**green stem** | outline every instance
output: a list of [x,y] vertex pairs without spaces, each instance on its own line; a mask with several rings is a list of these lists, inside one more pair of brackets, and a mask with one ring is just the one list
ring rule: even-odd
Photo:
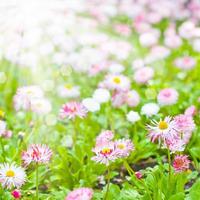
[[135,172],[134,171],[130,166],[126,160],[124,161],[124,165],[128,172],[130,176],[134,175],[135,177]]
[[77,144],[76,143],[77,137],[76,125],[76,122],[74,118],[73,123],[73,145]]
[[108,166],[107,175],[107,185],[106,192],[104,198],[104,200],[107,200],[108,192],[109,192],[110,178],[110,166]]
[[146,187],[146,183],[142,180],[138,179],[137,178],[134,171],[130,166],[126,160],[124,161],[124,165],[128,172],[131,177],[132,177],[132,176],[142,184],[146,190],[147,193],[150,199],[152,199],[151,194],[150,196],[150,192],[147,186]]
[[38,170],[39,167],[37,162],[36,167],[36,200],[39,200],[39,168]]
[[5,151],[3,142],[2,138],[0,139],[2,151],[3,162],[7,161],[6,160],[5,155]]
[[171,159],[170,152],[169,148],[167,152],[168,154],[168,158],[169,170],[168,168],[169,172],[169,182],[170,184],[171,174]]

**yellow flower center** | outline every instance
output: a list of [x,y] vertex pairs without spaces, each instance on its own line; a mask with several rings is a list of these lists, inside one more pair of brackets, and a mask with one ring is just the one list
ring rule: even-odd
[[73,89],[72,88],[72,85],[68,84],[67,83],[64,87],[69,90]]
[[164,130],[168,128],[168,124],[164,121],[160,121],[158,125],[159,127],[159,129]]
[[118,144],[118,148],[120,149],[124,149],[125,147],[125,145],[123,144]]
[[27,94],[30,95],[32,95],[33,94],[32,90],[27,90]]
[[101,150],[101,153],[104,155],[110,154],[112,151],[113,150],[109,148],[105,148]]
[[121,83],[121,79],[119,77],[115,77],[114,76],[113,81],[117,84]]
[[4,112],[4,111],[0,109],[0,117],[3,118],[5,113]]
[[13,170],[9,169],[6,173],[6,177],[14,177],[15,176],[15,172]]

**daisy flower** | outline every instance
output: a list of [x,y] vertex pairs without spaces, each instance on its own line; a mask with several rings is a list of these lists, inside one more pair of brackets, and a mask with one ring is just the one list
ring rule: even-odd
[[121,106],[126,103],[127,97],[127,93],[124,91],[117,91],[113,92],[113,93],[111,101],[112,99],[112,106],[117,108]]
[[105,80],[104,83],[105,87],[110,90],[116,90],[120,91],[122,90],[124,91],[129,89],[130,87],[130,81],[126,76],[122,75],[108,75]]
[[116,141],[115,142],[116,150],[116,154],[120,157],[128,157],[130,154],[134,149],[133,142],[132,144],[131,140],[127,139],[129,140],[124,139],[120,139]]
[[74,119],[77,116],[81,118],[84,118],[86,115],[88,111],[85,106],[81,103],[77,102],[72,102],[74,101],[67,103],[63,105],[60,111],[60,116],[62,119],[66,118],[70,119]]
[[181,173],[179,172],[187,171],[189,168],[190,160],[189,160],[187,155],[179,155],[175,156],[173,163],[173,167],[176,173]]
[[27,151],[22,152],[22,159],[25,166],[31,165],[29,164],[32,162],[33,162],[41,164],[47,164],[49,161],[52,155],[52,151],[50,149],[47,145],[35,144],[31,145],[27,150]]
[[149,125],[147,126],[149,133],[148,137],[149,136],[152,142],[156,141],[157,139],[160,143],[162,141],[173,139],[178,137],[178,131],[176,130],[176,126],[174,121],[168,116],[169,117],[165,117],[165,119],[158,122],[154,120],[152,120],[152,125]]
[[93,196],[93,190],[90,188],[79,188],[77,189],[76,189],[70,192],[65,199],[66,200],[91,200]]
[[93,99],[94,99],[101,104],[101,103],[105,103],[109,101],[110,99],[110,93],[107,89],[99,88],[100,89],[96,89],[93,94]]
[[63,98],[76,98],[80,96],[80,88],[77,86],[73,86],[69,84],[64,84],[66,85],[62,85],[58,87],[58,95]]
[[15,187],[19,188],[25,183],[26,179],[26,174],[23,168],[19,167],[14,164],[3,163],[5,164],[0,164],[0,182],[4,188],[11,189],[13,187]]
[[146,103],[148,104],[144,104],[141,109],[141,113],[142,115],[146,115],[148,117],[152,117],[150,116],[155,115],[159,112],[160,108],[158,105],[159,104],[153,103]]
[[131,111],[126,115],[127,120],[130,122],[134,123],[140,120],[140,115],[137,113],[139,112]]
[[186,56],[184,57],[178,58],[175,60],[175,64],[177,68],[185,70],[189,70],[193,68],[196,64],[196,60],[192,57]]
[[183,114],[181,114],[176,116],[175,115],[174,120],[175,124],[178,130],[182,133],[190,132],[194,131],[195,128],[195,124],[193,118],[191,116]]
[[31,106],[31,101],[36,98],[43,98],[43,91],[37,86],[23,86],[25,87],[18,88],[15,96],[14,97],[14,106],[17,111],[21,109],[25,110],[29,110]]
[[109,67],[109,69],[108,69],[111,74],[119,74],[123,72],[125,67],[123,65],[116,63],[111,63]]
[[144,84],[148,83],[148,81],[152,79],[154,75],[154,70],[150,67],[143,67],[141,68],[140,68],[135,71],[134,78],[135,82],[139,84]]
[[118,158],[116,154],[116,152],[115,143],[113,142],[106,142],[99,145],[96,145],[94,149],[93,148],[93,152],[96,154],[93,158],[92,156],[92,160],[96,161],[97,163],[101,163],[106,165],[108,166],[110,162],[116,160]]
[[166,105],[172,105],[176,103],[178,99],[178,95],[179,96],[177,91],[175,89],[171,88],[166,88],[162,90],[161,90],[158,95],[157,98],[157,102],[158,100],[159,105],[163,106]]
[[7,126],[5,121],[1,120],[0,121],[0,136],[1,136],[5,133],[6,129],[6,125]]
[[184,114],[192,117],[197,113],[196,107],[193,105],[189,106],[185,111]]
[[166,148],[170,150],[170,152],[174,153],[176,152],[180,152],[184,151],[186,144],[186,143],[183,138],[182,140],[180,136],[179,138],[173,138],[165,140],[162,145],[162,148]]
[[106,131],[103,131],[97,136],[96,141],[96,146],[102,144],[107,143],[105,142],[110,142],[114,137],[114,136],[113,132],[109,130],[104,130]]
[[31,102],[31,110],[36,113],[41,114],[47,114],[51,111],[52,107],[50,102],[46,99],[33,99]]
[[88,111],[93,112],[99,111],[100,110],[100,106],[99,102],[92,98],[87,98],[83,99],[82,103]]
[[137,91],[133,90],[129,91],[127,93],[126,103],[127,101],[128,106],[132,107],[136,107],[140,102],[140,97]]
[[182,42],[183,44],[181,37],[176,34],[172,34],[170,35],[169,35],[164,38],[164,42],[167,47],[172,48],[172,49],[177,48],[182,45]]

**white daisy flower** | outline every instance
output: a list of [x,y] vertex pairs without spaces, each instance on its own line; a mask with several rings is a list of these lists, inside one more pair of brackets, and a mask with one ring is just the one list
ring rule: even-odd
[[5,164],[0,164],[0,182],[4,188],[11,189],[13,187],[15,187],[19,188],[25,183],[26,179],[26,174],[23,168],[19,167],[14,164],[3,163]]
[[110,92],[106,89],[100,88],[98,89],[97,89],[94,91],[93,98],[94,99],[99,103],[104,103],[109,101],[110,99]]
[[95,99],[91,98],[85,98],[85,100],[84,98],[82,102],[83,104],[87,109],[87,110],[91,112],[95,112],[100,110],[100,105]]
[[142,115],[146,115],[147,117],[151,117],[152,115],[156,115],[159,111],[160,110],[159,106],[155,103],[148,103],[144,105],[143,105],[141,109],[141,113]]
[[137,113],[139,112],[131,111],[126,115],[127,120],[130,122],[134,123],[140,120],[140,115]]

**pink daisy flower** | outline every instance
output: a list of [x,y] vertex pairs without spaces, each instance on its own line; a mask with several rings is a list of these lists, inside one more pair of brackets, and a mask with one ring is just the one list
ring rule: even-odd
[[170,152],[174,153],[176,152],[180,152],[184,151],[186,144],[183,139],[182,140],[180,136],[179,138],[172,138],[164,141],[163,146],[162,144],[162,148],[166,148],[170,150]]
[[104,143],[109,142],[113,139],[114,135],[112,131],[108,130],[104,130],[106,131],[102,131],[96,139],[96,146],[99,145],[103,144]]
[[137,69],[134,75],[134,79],[136,83],[141,84],[145,84],[150,80],[153,78],[154,74],[154,70],[150,67],[144,67]]
[[172,105],[176,103],[178,99],[178,93],[175,89],[171,88],[167,88],[162,90],[161,90],[158,95],[157,98],[158,103],[163,106],[166,105]]
[[114,25],[116,26],[114,27],[116,31],[117,32],[125,36],[129,36],[131,34],[131,30],[129,26],[124,24],[116,24],[118,25]]
[[178,57],[175,61],[175,63],[176,67],[177,67],[184,70],[189,70],[193,68],[196,64],[196,62],[194,58],[187,56],[179,58]]
[[61,109],[60,112],[60,116],[62,119],[66,118],[70,119],[74,119],[77,116],[81,118],[82,118],[86,117],[86,115],[88,111],[82,103],[76,102],[70,102],[65,104],[64,104]]
[[165,142],[165,140],[170,140],[176,138],[178,138],[179,134],[176,128],[174,120],[170,119],[172,118],[168,116],[169,117],[165,117],[164,120],[161,120],[158,122],[154,120],[152,120],[152,125],[147,125],[147,127],[149,131],[149,136],[152,142],[156,142],[154,141],[158,140],[160,144],[160,142]]
[[47,164],[49,161],[52,155],[52,152],[48,146],[43,144],[44,145],[38,144],[34,144],[30,146],[27,150],[27,151],[22,152],[22,159],[25,166],[27,166],[31,164],[31,162],[33,162],[41,164]]
[[192,117],[187,115],[181,114],[176,116],[175,115],[174,120],[175,124],[177,128],[181,133],[192,132],[195,128],[195,124]]
[[127,95],[128,94],[124,91],[117,91],[113,93],[112,98],[111,97],[113,107],[116,107],[117,108],[121,106],[126,103]]
[[181,173],[179,172],[187,171],[189,168],[190,160],[189,160],[187,155],[179,155],[175,156],[173,163],[173,167],[176,173]]
[[127,139],[129,140],[124,139],[120,139],[120,140],[115,141],[116,153],[119,157],[128,157],[130,154],[134,149],[133,142],[132,144],[131,140]]
[[79,188],[77,189],[76,189],[70,192],[65,199],[66,200],[91,200],[93,196],[93,190],[90,188]]
[[184,114],[192,117],[193,116],[196,114],[196,107],[193,105],[192,105],[186,109],[184,113]]
[[126,103],[127,101],[128,106],[132,107],[136,107],[140,102],[140,97],[137,91],[133,90],[129,91],[127,93]]
[[101,163],[106,165],[108,166],[110,162],[114,161],[115,160],[118,158],[116,154],[116,150],[115,143],[113,142],[105,142],[104,144],[98,145],[93,149],[93,152],[97,155],[93,157],[92,156],[92,160],[96,161],[97,163]]

